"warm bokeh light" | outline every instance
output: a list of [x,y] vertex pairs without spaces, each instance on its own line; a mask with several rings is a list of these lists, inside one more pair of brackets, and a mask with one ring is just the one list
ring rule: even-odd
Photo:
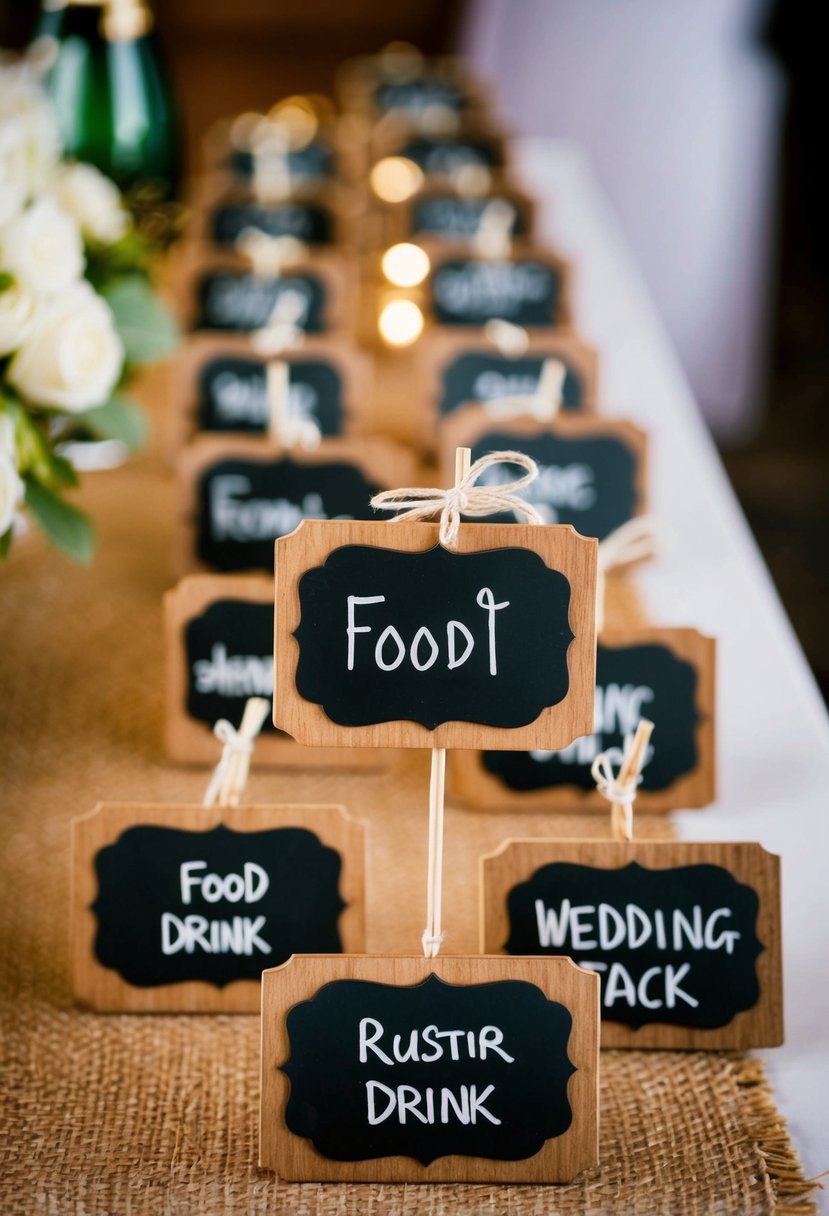
[[406,288],[419,285],[426,277],[430,269],[430,260],[425,251],[418,245],[403,241],[387,249],[382,258],[382,268],[385,278],[393,285]]
[[419,189],[423,182],[423,174],[420,168],[412,161],[404,157],[386,157],[377,162],[371,170],[370,179],[372,188],[375,194],[384,201],[393,203],[404,201]]
[[300,95],[294,95],[281,100],[269,111],[268,119],[286,131],[290,147],[294,149],[301,149],[311,142],[317,132],[319,121],[314,105],[310,98]]
[[388,303],[382,308],[378,320],[378,328],[381,336],[388,345],[399,347],[407,346],[416,341],[422,332],[424,325],[424,318],[421,309],[411,300],[398,299]]

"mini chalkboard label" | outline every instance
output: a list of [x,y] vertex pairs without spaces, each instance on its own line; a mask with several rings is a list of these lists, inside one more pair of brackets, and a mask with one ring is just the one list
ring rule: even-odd
[[[646,509],[646,434],[628,422],[591,418],[554,418],[547,423],[518,417],[504,423],[490,418],[485,408],[470,404],[447,420],[440,428],[440,455],[444,477],[451,475],[456,447],[470,446],[472,462],[491,451],[519,451],[536,461],[540,475],[521,493],[536,509],[545,523],[572,524],[581,534],[602,539]],[[496,485],[513,477],[509,463],[490,467],[481,478],[481,484]],[[492,522],[510,522],[510,516],[492,516]]]
[[425,76],[409,80],[383,82],[376,87],[374,94],[374,102],[378,110],[385,114],[397,111],[409,115],[420,116],[424,111],[433,109],[450,110],[459,114],[466,108],[467,100],[459,84],[453,80],[432,76]]
[[[531,396],[536,392],[546,358],[557,358],[555,354],[539,354],[510,358],[493,353],[470,352],[461,354],[444,368],[438,412],[445,417],[469,402],[489,403],[509,397]],[[579,411],[584,408],[586,386],[580,370],[569,364],[567,359],[558,357],[565,367],[560,406],[564,412]]]
[[143,804],[105,804],[73,824],[74,873],[73,926],[74,987],[77,999],[97,1009],[251,1011],[257,1007],[259,978],[264,968],[283,963],[294,951],[331,952],[363,949],[364,827],[336,806],[213,808]]
[[318,201],[291,199],[277,202],[261,203],[249,201],[227,202],[219,205],[212,214],[210,232],[211,239],[220,246],[233,247],[241,234],[247,229],[258,230],[273,238],[289,236],[307,245],[328,245],[335,241],[334,222],[330,209]]
[[693,844],[666,842],[559,842],[547,841],[511,841],[483,861],[484,949],[516,954],[566,955],[601,976],[605,1045],[747,1047],[776,1045],[782,1040],[780,978],[779,859],[754,844]]
[[470,167],[480,167],[490,170],[502,169],[504,165],[504,153],[502,140],[495,136],[439,136],[415,135],[406,140],[398,154],[415,163],[422,171],[426,178],[453,178],[461,171]]
[[330,328],[326,285],[321,276],[312,271],[299,272],[292,270],[278,277],[256,275],[247,271],[223,269],[204,273],[197,285],[197,307],[196,328],[228,331],[249,332],[266,327],[279,300],[288,293],[296,306],[294,321],[298,328],[307,333],[320,333]]
[[[198,429],[204,431],[266,433],[269,426],[269,407],[266,378],[266,366],[261,358],[230,355],[215,357],[204,363],[199,372],[198,389]],[[290,363],[287,410],[291,418],[311,419],[324,437],[342,433],[344,417],[343,384],[339,369],[330,363],[317,359],[304,359],[293,357]]]
[[[222,717],[238,728],[247,702],[250,697],[262,697],[273,700],[273,604],[223,599],[210,604],[201,615],[190,620],[185,627],[185,651],[189,676],[186,709],[191,718],[212,727]],[[273,731],[273,724],[266,720],[262,731]]]
[[396,470],[410,476],[412,465],[407,453],[383,440],[334,438],[325,440],[315,449],[281,449],[257,439],[226,441],[206,436],[196,441],[182,459],[182,477],[192,518],[187,530],[192,536],[192,552],[201,566],[220,571],[273,569],[273,541],[295,529],[302,519],[346,520],[370,518],[370,497],[388,485]]
[[508,805],[517,801],[553,805],[572,803],[575,797],[597,807],[604,805],[591,774],[592,761],[601,752],[608,752],[613,764],[620,764],[624,743],[643,715],[654,722],[658,734],[647,752],[636,804],[640,810],[663,810],[704,806],[715,798],[715,769],[714,690],[715,642],[694,630],[653,627],[602,634],[598,643],[594,730],[562,750],[540,749],[520,752],[488,751],[477,757],[471,755],[452,757],[453,789],[466,800],[477,806]]
[[[267,392],[267,356],[257,351],[247,335],[205,333],[193,334],[175,358],[171,402],[171,418],[168,432],[170,453],[174,456],[195,432],[266,435],[271,423]],[[356,429],[371,389],[370,361],[342,338],[333,334],[305,338],[300,346],[283,351],[278,358],[287,365],[287,417],[313,423],[324,439]]]
[[287,1179],[534,1181],[567,1180],[596,1159],[595,977],[576,968],[543,970],[539,960],[374,958],[351,959],[295,957],[284,967],[263,975],[263,1078],[260,1161]]
[[300,528],[277,544],[276,723],[301,742],[331,745],[469,747],[484,738],[503,739],[505,746],[521,747],[524,739],[573,740],[592,724],[594,637],[595,543],[567,529],[502,525],[462,525],[456,551],[439,546],[437,527],[427,524],[322,525],[307,519]]
[[[224,719],[239,727],[247,698],[254,696],[273,697],[273,578],[254,575],[199,575],[186,577],[164,597],[165,633],[165,748],[169,758],[186,763],[215,763],[218,745],[212,729],[217,720]],[[253,765],[288,767],[380,767],[382,753],[365,749],[306,749],[267,723],[257,741]]]
[[[327,140],[318,138],[299,148],[290,150],[285,153],[285,167],[293,182],[305,184],[324,181],[335,176],[336,165],[334,154]],[[245,180],[253,175],[253,153],[244,149],[234,149],[230,158],[230,166],[233,173]]]
[[546,255],[516,257],[510,260],[449,257],[435,264],[430,276],[431,306],[437,324],[452,326],[482,326],[492,319],[501,319],[526,327],[556,326],[566,321],[564,268]]
[[494,202],[502,202],[514,207],[514,216],[508,230],[508,235],[513,238],[530,236],[531,214],[527,203],[516,195],[511,194],[470,197],[446,191],[441,193],[431,192],[423,196],[417,196],[411,201],[408,227],[410,236],[443,238],[452,241],[467,241],[477,236],[485,209]]

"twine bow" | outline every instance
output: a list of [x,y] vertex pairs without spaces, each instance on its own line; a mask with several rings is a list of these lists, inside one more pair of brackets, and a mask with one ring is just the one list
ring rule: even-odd
[[551,421],[559,411],[562,401],[562,392],[567,369],[561,360],[550,357],[544,360],[536,389],[533,394],[512,395],[492,399],[483,404],[486,411],[492,418],[507,419],[523,416],[528,416],[540,422]]
[[250,338],[251,345],[259,353],[266,356],[275,356],[287,349],[301,345],[304,340],[304,331],[299,324],[305,313],[306,303],[304,296],[298,291],[289,288],[279,294],[266,326],[251,333]]
[[221,757],[212,775],[203,799],[203,807],[210,807],[217,803],[221,806],[238,806],[246,784],[255,738],[259,733],[270,710],[270,702],[264,698],[248,698],[238,731],[226,718],[215,722],[214,733],[223,746]]
[[603,751],[595,757],[591,766],[591,773],[599,794],[611,803],[611,829],[614,840],[631,841],[633,837],[633,807],[646,757],[647,746],[654,728],[653,723],[645,719],[640,719],[634,736],[626,740],[624,753],[618,774],[614,774],[609,754]]
[[507,358],[518,358],[525,354],[529,346],[530,338],[528,331],[524,327],[513,323],[501,318],[493,318],[486,322],[483,328],[484,335],[496,348],[500,354]]
[[507,258],[510,252],[512,240],[512,228],[516,215],[515,208],[505,199],[496,198],[489,201],[482,209],[476,233],[473,239],[474,248],[480,256],[489,259]]
[[[522,453],[511,451],[488,453],[474,462],[465,476],[449,489],[407,487],[378,493],[369,502],[375,510],[395,510],[399,512],[391,522],[425,520],[439,514],[440,524],[439,542],[445,547],[452,547],[456,540],[462,514],[474,517],[484,517],[503,512],[514,512],[531,524],[540,524],[544,521],[534,506],[518,496],[516,492],[530,484],[538,476],[538,468],[534,460]],[[483,486],[475,484],[486,470],[501,463],[517,465],[525,470],[524,476],[497,486]]]
[[267,364],[266,373],[269,416],[268,429],[269,437],[282,446],[289,448],[297,446],[307,449],[318,447],[321,440],[321,432],[314,419],[290,411],[289,391],[290,367],[284,360],[272,360]]
[[307,256],[307,245],[291,235],[272,236],[257,228],[246,227],[238,235],[235,242],[236,249],[250,261],[253,273],[258,277],[279,277],[285,266],[300,261]]
[[597,567],[597,595],[596,606],[597,630],[601,631],[604,624],[606,589],[606,577],[609,571],[636,561],[654,557],[666,548],[672,535],[667,526],[652,515],[643,515],[631,519],[609,534],[599,543]]

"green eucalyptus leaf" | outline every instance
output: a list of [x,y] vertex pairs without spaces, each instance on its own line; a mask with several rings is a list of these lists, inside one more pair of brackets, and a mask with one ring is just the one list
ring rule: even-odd
[[79,420],[86,424],[93,433],[100,438],[120,440],[131,451],[138,451],[146,444],[150,432],[148,420],[140,406],[126,396],[115,394],[108,403],[79,415]]
[[52,544],[75,561],[87,565],[91,560],[95,545],[95,532],[90,519],[80,510],[28,475],[25,479],[26,488],[25,499],[28,508]]
[[0,538],[0,561],[7,556],[11,547],[13,536],[13,530],[10,526],[5,533]]
[[124,345],[127,362],[133,364],[152,363],[165,357],[173,351],[179,342],[179,330],[174,318],[158,298],[146,278],[138,274],[132,274],[119,279],[104,289],[103,294],[114,314],[117,329]]

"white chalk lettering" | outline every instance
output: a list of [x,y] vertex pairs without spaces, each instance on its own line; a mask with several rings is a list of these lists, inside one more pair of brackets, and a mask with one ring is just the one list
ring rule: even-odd
[[202,694],[213,694],[230,697],[264,696],[269,698],[273,695],[274,667],[272,654],[262,655],[228,655],[225,643],[215,643],[211,650],[210,658],[196,660],[193,665],[193,674],[196,691]]

